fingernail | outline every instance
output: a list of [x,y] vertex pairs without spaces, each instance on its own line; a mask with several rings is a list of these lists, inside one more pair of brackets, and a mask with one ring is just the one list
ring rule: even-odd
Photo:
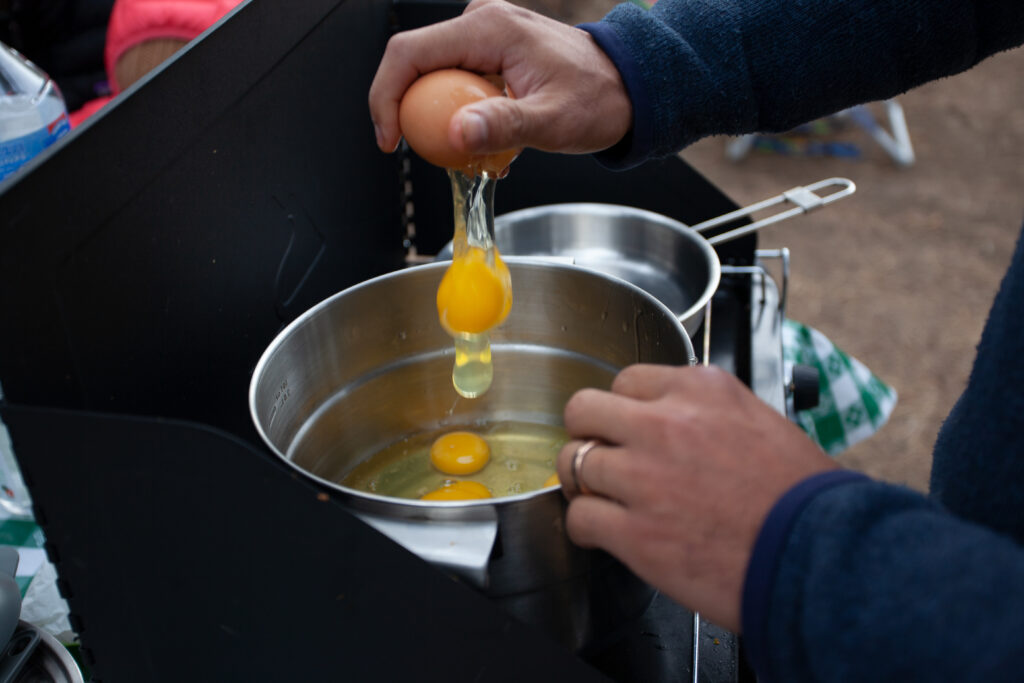
[[482,146],[486,143],[487,135],[487,125],[485,119],[479,114],[473,111],[466,111],[462,117],[462,137],[468,151],[474,151]]
[[378,125],[374,122],[374,130],[377,146],[382,150],[384,150],[383,140],[381,131]]

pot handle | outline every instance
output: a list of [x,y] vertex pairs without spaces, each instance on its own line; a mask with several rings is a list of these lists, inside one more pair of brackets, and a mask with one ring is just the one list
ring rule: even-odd
[[444,521],[432,521],[426,522],[397,519],[361,512],[354,512],[357,517],[395,542],[426,561],[458,575],[479,588],[486,588],[489,581],[488,566],[491,553],[497,536],[498,520],[448,522]]
[[[789,202],[797,206],[733,230],[708,238],[708,242],[713,245],[729,241],[758,230],[763,227],[780,222],[794,216],[808,212],[853,194],[856,190],[855,184],[849,179],[836,177],[822,180],[807,186],[798,186],[773,197],[689,227],[698,233],[781,203]],[[816,190],[837,186],[843,188],[823,197],[816,194]]]

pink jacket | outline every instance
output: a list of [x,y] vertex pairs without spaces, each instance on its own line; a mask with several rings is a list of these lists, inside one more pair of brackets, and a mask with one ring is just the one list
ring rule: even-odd
[[[204,31],[237,5],[242,0],[116,0],[108,24],[105,49],[105,66],[112,93],[116,96],[122,89],[116,80],[114,67],[120,57],[133,47],[148,40],[168,38],[190,41]],[[80,109],[69,116],[73,127],[103,107],[113,97],[105,97],[88,102]]]

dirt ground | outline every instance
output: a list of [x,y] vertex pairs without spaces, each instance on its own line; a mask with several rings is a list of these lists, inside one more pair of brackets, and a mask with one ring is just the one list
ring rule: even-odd
[[[861,159],[821,158],[754,152],[736,163],[725,159],[726,139],[706,139],[685,150],[681,156],[740,204],[750,203],[795,186],[834,176],[850,177],[859,187],[856,194],[810,215],[766,229],[760,240],[761,248],[788,247],[793,257],[788,316],[818,329],[899,392],[899,402],[888,423],[878,433],[838,456],[844,465],[921,490],[927,490],[932,448],[940,425],[965,385],[987,312],[1012,253],[1024,214],[1024,48],[992,57],[969,72],[920,87],[898,98],[905,112],[917,162],[909,168],[898,167],[862,130],[855,128],[837,134],[863,151]],[[611,6],[566,0],[535,0],[521,4],[570,23],[597,19]],[[872,107],[884,123],[880,108]]]
[[932,448],[939,427],[965,385],[987,312],[1010,258],[1024,218],[1024,92],[1020,86],[1024,65],[1024,48],[995,56],[969,72],[920,87],[897,99],[903,107],[917,159],[911,168],[899,168],[862,130],[851,131],[842,138],[856,142],[865,154],[861,160],[786,157],[768,153],[752,154],[735,164],[724,158],[725,139],[704,140],[684,152],[683,157],[737,201],[745,204],[789,187],[836,175],[851,178],[858,186],[857,194],[809,216],[767,229],[760,246],[788,246],[792,253],[792,281],[789,316],[820,330],[845,351],[861,360],[899,393],[899,402],[886,427],[840,456],[844,465],[923,490],[927,488]]

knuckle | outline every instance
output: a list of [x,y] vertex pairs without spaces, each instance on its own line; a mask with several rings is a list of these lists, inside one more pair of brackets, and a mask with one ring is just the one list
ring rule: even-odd
[[502,103],[500,110],[503,121],[502,127],[505,132],[507,138],[504,142],[510,144],[514,141],[518,142],[525,140],[531,128],[528,123],[526,113],[521,106],[510,100]]
[[643,428],[658,442],[662,444],[677,442],[689,438],[698,419],[694,411],[687,406],[669,402],[647,411],[643,417]]
[[642,371],[640,365],[632,365],[626,367],[617,374],[612,383],[611,389],[613,393],[628,393],[636,385],[638,378]]
[[500,25],[493,22],[502,22],[507,14],[508,8],[505,3],[494,0],[472,0],[472,2],[468,5],[464,14],[468,13],[472,9],[474,18],[485,24],[492,25]]
[[729,381],[733,376],[719,366],[709,365],[710,366],[694,368],[699,371],[699,376],[704,382],[715,385],[721,385]]
[[577,499],[569,503],[566,513],[566,531],[572,541],[578,545],[585,547],[590,544],[590,531],[587,524],[587,519],[585,515],[585,508],[581,504],[583,501]]
[[681,367],[672,369],[675,374],[672,384],[674,394],[685,396],[688,402],[699,396],[706,396],[708,392],[718,392],[729,383],[732,378],[730,374],[719,367],[711,365],[709,366]]
[[651,475],[651,469],[647,460],[642,453],[626,450],[615,458],[614,473],[610,475],[612,478],[630,482],[635,491],[643,495],[646,491]]
[[576,392],[567,402],[563,411],[563,416],[566,427],[568,431],[572,432],[573,426],[579,424],[583,419],[589,410],[591,402],[596,394],[596,390],[592,389],[583,389]]
[[394,58],[401,59],[405,56],[409,49],[411,37],[409,32],[400,32],[391,36],[388,40],[385,47],[385,54]]

